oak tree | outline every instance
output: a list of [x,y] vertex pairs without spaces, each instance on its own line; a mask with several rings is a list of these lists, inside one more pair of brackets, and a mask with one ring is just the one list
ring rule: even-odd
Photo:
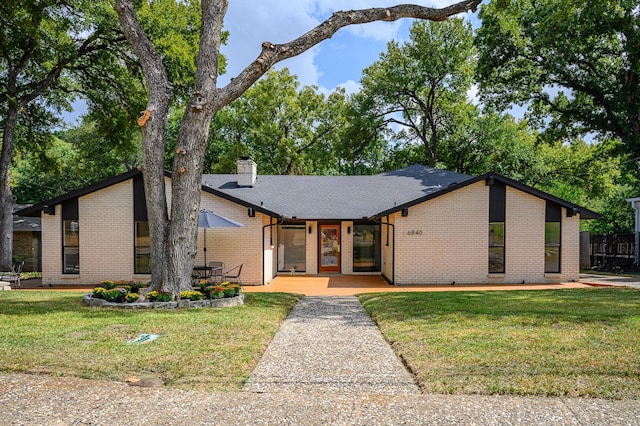
[[410,5],[337,12],[313,29],[288,43],[276,44],[264,41],[260,55],[224,87],[217,86],[220,46],[223,36],[223,21],[228,5],[228,0],[201,0],[201,29],[194,82],[178,133],[172,169],[170,215],[167,206],[164,181],[164,135],[172,94],[172,89],[162,57],[142,29],[132,0],[115,0],[115,7],[123,30],[141,64],[149,95],[147,107],[139,122],[142,131],[144,184],[147,201],[151,241],[152,287],[177,294],[182,290],[191,288],[190,277],[196,252],[196,240],[202,171],[211,120],[224,107],[239,97],[276,63],[298,55],[330,37],[343,27],[377,21],[393,21],[403,18],[412,18],[442,21],[453,15],[475,9],[482,0],[465,0],[441,9]]

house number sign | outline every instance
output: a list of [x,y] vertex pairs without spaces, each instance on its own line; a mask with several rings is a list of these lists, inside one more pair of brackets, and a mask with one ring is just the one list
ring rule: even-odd
[[423,231],[421,230],[409,230],[408,232],[407,230],[407,235],[411,235],[410,236],[414,235],[418,235],[419,236],[423,234]]

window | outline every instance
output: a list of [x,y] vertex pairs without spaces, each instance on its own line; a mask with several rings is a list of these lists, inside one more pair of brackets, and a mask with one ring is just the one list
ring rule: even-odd
[[78,199],[76,198],[62,203],[63,238],[63,274],[79,274],[80,270],[79,253],[80,246],[79,241]]
[[486,182],[489,186],[489,236],[488,259],[488,269],[489,273],[505,273],[505,220],[506,198],[506,185],[491,178]]
[[150,241],[148,221],[135,221],[135,268],[134,272],[137,274],[151,274],[150,265]]
[[288,225],[280,226],[278,230],[278,271],[283,272],[293,270],[297,272],[304,272],[306,268],[306,225]]
[[354,224],[353,229],[353,272],[380,272],[381,249],[380,245],[381,233],[379,224]]
[[150,274],[150,239],[149,226],[147,216],[146,200],[142,175],[138,175],[133,178],[133,192],[134,198],[133,202],[134,210],[134,229],[135,235],[134,258],[134,274]]
[[561,206],[548,201],[546,208],[545,231],[545,273],[560,273],[561,230]]
[[493,222],[489,224],[489,273],[505,273],[505,249],[504,226],[504,222]]

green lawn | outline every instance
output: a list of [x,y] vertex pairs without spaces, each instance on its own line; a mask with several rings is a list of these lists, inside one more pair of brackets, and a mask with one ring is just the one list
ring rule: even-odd
[[[122,381],[132,377],[151,377],[164,379],[168,387],[220,391],[238,391],[247,379],[282,322],[300,297],[294,295],[278,293],[247,293],[244,306],[218,309],[126,310],[85,307],[81,302],[82,293],[54,291],[0,291],[0,372],[28,372]],[[160,334],[160,338],[152,343],[140,345],[126,345],[126,341],[137,337],[143,333]]]
[[615,399],[640,398],[640,291],[631,289],[613,289],[596,288],[579,290],[454,292],[432,293],[393,293],[360,295],[361,301],[394,349],[414,373],[424,392],[464,394],[462,393],[598,397]]

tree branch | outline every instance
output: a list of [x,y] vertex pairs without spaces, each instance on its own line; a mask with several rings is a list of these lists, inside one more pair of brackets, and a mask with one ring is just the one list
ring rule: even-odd
[[322,41],[330,38],[340,29],[347,26],[379,21],[391,22],[404,18],[424,19],[434,21],[443,21],[453,15],[466,12],[470,10],[475,12],[482,0],[465,0],[443,8],[439,9],[407,4],[386,8],[373,8],[360,10],[342,11],[335,12],[332,16],[307,33],[288,43],[276,45],[269,42],[262,43],[262,52],[256,59],[225,87],[218,90],[217,105],[218,109],[241,96],[249,87],[278,62],[299,55]]

